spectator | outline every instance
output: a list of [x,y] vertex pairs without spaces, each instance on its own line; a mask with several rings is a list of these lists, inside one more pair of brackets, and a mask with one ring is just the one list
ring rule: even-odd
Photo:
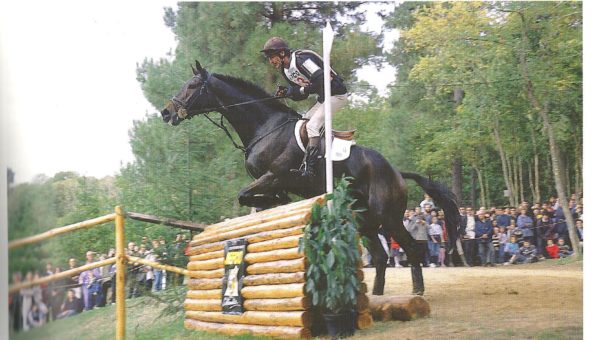
[[[152,291],[153,287],[154,279],[154,271],[153,267],[149,266],[143,266],[142,269],[145,273],[146,274],[145,278],[144,287],[146,292],[148,292]],[[146,252],[144,259],[152,262],[156,262],[157,261],[157,257],[152,248]]]
[[496,220],[499,227],[508,227],[509,224],[511,219],[510,212],[509,208],[507,206],[507,208],[499,210],[501,213],[497,215]]
[[[79,300],[80,304],[79,303],[80,308],[83,308],[82,298],[83,299],[82,289],[79,283],[79,275],[75,275],[69,278],[69,288],[73,289],[75,293],[76,298]],[[77,263],[76,259],[72,258],[68,260],[69,270],[77,268]]]
[[408,223],[407,229],[416,242],[417,257],[419,258],[419,265],[422,263],[424,267],[429,266],[428,245],[428,240],[427,225],[422,215],[415,215]]
[[33,303],[29,312],[27,316],[27,322],[29,326],[30,327],[35,328],[43,326],[45,324],[47,315],[47,311],[45,312],[37,303]]
[[424,194],[424,198],[419,205],[421,208],[425,209],[426,205],[429,205],[431,209],[435,209],[435,205],[433,200],[428,194]]
[[[20,294],[22,303],[22,307],[21,311],[22,315],[22,330],[25,331],[29,330],[29,326],[28,319],[29,313],[32,308],[34,291],[33,286],[28,288],[24,288],[20,290]],[[30,282],[33,280],[34,276],[32,272],[28,271],[25,277],[25,282]]]
[[567,244],[566,243],[564,238],[559,238],[558,240],[559,256],[560,258],[564,258],[569,256],[573,254],[573,253],[569,245]]
[[[10,313],[11,319],[10,317],[12,327],[15,332],[21,330],[23,326],[22,301],[22,296],[19,291],[11,294],[10,299]],[[15,285],[20,284],[22,280],[22,276],[20,272],[12,272],[12,283]]]
[[[82,271],[79,276],[79,283],[82,287],[83,303],[85,310],[90,310],[97,306],[99,301],[95,300],[101,300],[101,293],[100,282],[101,276],[98,268]],[[86,254],[87,264],[94,263],[94,252],[88,251]]]
[[537,250],[528,240],[524,240],[523,245],[516,254],[512,256],[510,260],[506,264],[529,263],[537,262],[538,258],[537,257]]
[[425,204],[424,210],[423,213],[424,214],[425,222],[429,225],[431,224],[432,212],[433,212],[432,208],[430,204]]
[[466,207],[467,220],[465,230],[465,236],[464,240],[465,248],[465,255],[467,263],[467,266],[473,266],[474,264],[475,255],[477,247],[475,236],[475,227],[476,223],[474,213],[472,207]]
[[[100,290],[99,294],[97,294],[98,301],[96,304],[97,306],[102,307],[106,306],[109,292],[112,286],[112,276],[111,267],[113,266],[110,264],[98,268],[99,276],[100,276],[99,280]],[[99,259],[102,261],[107,259],[107,255],[102,254]],[[112,298],[112,291],[111,293],[111,300]]]
[[516,222],[518,217],[517,210],[515,207],[511,207],[509,208],[510,216],[511,221],[514,221],[516,227]]
[[583,246],[583,220],[581,219],[577,219],[576,222],[576,229],[577,233],[581,246]]
[[511,258],[518,253],[520,247],[516,236],[512,235],[510,238],[510,242],[507,243],[505,247],[505,255],[504,260],[507,261]]
[[67,296],[60,308],[60,312],[57,316],[57,319],[61,319],[69,317],[75,315],[79,312],[79,300],[75,296],[75,292],[71,289],[67,291]]
[[504,253],[504,249],[502,248],[501,250],[501,243],[502,235],[500,232],[500,228],[496,226],[497,227],[493,227],[492,241],[492,256],[491,263],[494,264],[499,263],[500,260],[503,259]]
[[446,244],[448,241],[448,233],[447,235],[445,216],[443,210],[439,210],[437,218],[438,218],[438,224],[441,226],[442,230],[440,246],[438,257],[438,261],[442,267],[446,267],[445,261],[446,263]]
[[[130,298],[139,296],[139,291],[137,278],[139,267],[140,266],[135,263],[129,266],[127,276],[128,294],[127,298]],[[137,247],[134,242],[129,242],[126,252],[128,256],[139,257],[139,253],[136,249]]]
[[505,227],[500,227],[499,230],[500,237],[499,238],[499,242],[498,255],[496,258],[496,263],[500,264],[505,262],[506,261],[505,257],[505,252],[506,246],[509,241],[506,231]]
[[475,237],[478,241],[479,255],[481,259],[480,263],[484,266],[495,266],[492,262],[493,250],[491,246],[492,226],[491,222],[487,219],[485,211],[480,210],[478,214],[478,220],[476,221],[475,232]]
[[523,238],[526,240],[531,242],[533,238],[533,232],[532,228],[533,226],[533,222],[532,218],[528,215],[527,214],[527,209],[525,208],[520,209],[521,214],[517,217],[517,221],[516,224],[518,229],[522,230]]
[[[152,249],[155,259],[155,261],[160,263],[164,258],[164,254],[165,252],[160,244],[158,240],[154,239],[152,242],[153,249]],[[163,272],[162,270],[154,269],[153,274],[154,275],[153,279],[154,285],[152,290],[156,292],[162,290],[162,282]]]
[[555,244],[554,243],[552,239],[548,239],[547,241],[546,250],[547,255],[548,253],[548,258],[555,259],[559,258],[559,247]]
[[429,238],[428,240],[430,260],[431,260],[430,267],[434,267],[439,266],[439,255],[441,240],[442,231],[442,227],[439,225],[437,217],[433,216],[431,220],[431,223],[428,228],[428,234]]
[[[49,306],[51,313],[53,319],[56,319],[58,314],[60,313],[60,309],[62,302],[65,298],[65,294],[64,287],[69,285],[69,278],[54,281],[49,284],[50,290],[50,297]],[[59,274],[61,271],[61,267],[54,267],[54,274]]]
[[406,256],[403,250],[397,242],[392,238],[390,238],[391,240],[391,244],[390,249],[391,247],[392,256],[394,259],[394,263],[396,268],[400,268],[402,267],[401,263],[405,261],[406,261]]
[[564,212],[563,207],[561,207],[559,202],[557,201],[556,205],[557,207],[555,210],[555,220],[554,222],[556,223],[555,230],[558,236],[558,238],[563,238],[566,244],[571,245],[571,241],[568,234],[568,229],[566,224],[566,220]]

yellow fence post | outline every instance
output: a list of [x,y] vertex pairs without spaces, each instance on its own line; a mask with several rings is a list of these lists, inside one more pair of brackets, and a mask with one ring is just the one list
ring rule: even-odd
[[115,206],[115,227],[116,249],[116,255],[117,259],[116,264],[116,340],[124,340],[126,332],[125,295],[125,281],[126,265],[127,261],[125,251],[125,237],[124,232],[125,216],[121,206]]

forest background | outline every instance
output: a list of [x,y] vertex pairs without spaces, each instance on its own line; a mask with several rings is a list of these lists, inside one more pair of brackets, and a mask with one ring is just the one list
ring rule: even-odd
[[[450,186],[463,206],[515,206],[521,201],[542,202],[557,194],[565,206],[571,193],[583,196],[583,104],[582,100],[583,22],[582,2],[454,2],[450,3],[404,2],[383,18],[387,29],[399,29],[400,37],[389,52],[382,52],[383,35],[361,30],[365,10],[358,2],[268,2],[184,3],[165,9],[164,22],[174,33],[178,42],[176,49],[164,58],[140,60],[136,77],[147,99],[159,110],[191,75],[190,64],[197,59],[210,71],[250,80],[269,91],[284,81],[258,51],[270,36],[284,36],[291,46],[321,51],[321,31],[325,18],[331,21],[336,33],[332,59],[333,68],[342,75],[354,95],[352,105],[335,115],[334,128],[358,128],[357,142],[381,152],[397,169],[417,172]],[[8,197],[9,241],[112,212],[117,203],[132,211],[208,224],[250,212],[236,203],[237,192],[252,180],[244,170],[243,157],[214,125],[199,116],[174,128],[163,123],[157,112],[135,122],[130,131],[130,144],[135,160],[123,166],[118,175],[98,179],[66,170],[49,177],[41,175],[29,183],[13,184],[14,173],[8,168]],[[107,226],[73,233],[38,245],[10,251],[9,271],[39,269],[48,261],[63,267],[69,257],[81,258],[88,249],[105,252],[114,245],[114,229]],[[380,66],[384,61],[396,67],[396,79],[384,97],[372,85],[357,80],[356,70],[366,65]],[[128,220],[126,237],[131,240],[164,236],[170,240],[178,230]],[[419,204],[423,193],[411,184],[409,207]],[[287,103],[302,113],[311,105],[310,101]]]

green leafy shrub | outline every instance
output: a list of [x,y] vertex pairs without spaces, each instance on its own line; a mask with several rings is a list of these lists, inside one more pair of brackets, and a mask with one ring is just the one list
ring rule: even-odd
[[312,209],[312,219],[305,229],[304,237],[300,249],[304,251],[309,263],[307,274],[306,292],[312,295],[312,305],[333,313],[338,313],[352,309],[355,305],[360,283],[357,278],[357,266],[360,260],[358,241],[358,231],[357,210],[350,209],[356,200],[351,197],[349,188],[350,179],[346,177],[340,180],[333,193],[326,195],[326,199],[330,204],[331,210],[328,205],[322,206],[316,203]]

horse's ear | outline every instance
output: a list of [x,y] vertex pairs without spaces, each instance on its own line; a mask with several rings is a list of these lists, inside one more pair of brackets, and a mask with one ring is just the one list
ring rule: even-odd
[[190,65],[192,69],[193,74],[196,75],[200,72],[196,70],[193,65]]
[[203,78],[206,78],[208,73],[207,73],[206,69],[204,69],[201,65],[198,60],[195,60],[196,66],[196,68],[199,74],[201,74]]

